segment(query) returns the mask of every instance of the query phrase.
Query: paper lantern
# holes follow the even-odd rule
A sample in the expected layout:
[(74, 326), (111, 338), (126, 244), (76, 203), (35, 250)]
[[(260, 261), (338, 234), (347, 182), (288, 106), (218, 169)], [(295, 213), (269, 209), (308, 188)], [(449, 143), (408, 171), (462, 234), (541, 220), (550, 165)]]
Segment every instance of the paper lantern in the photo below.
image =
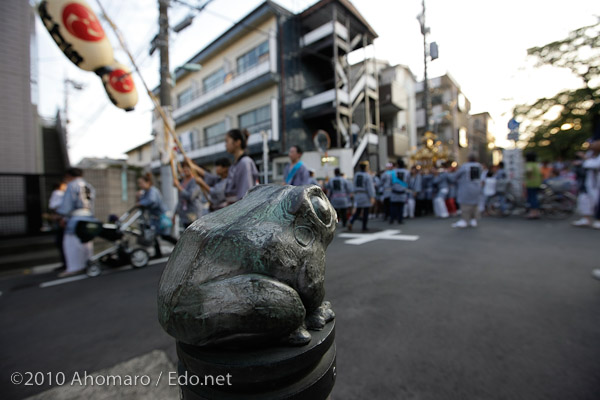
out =
[(38, 8), (41, 19), (52, 37), (63, 52), (74, 64), (86, 71), (93, 71), (99, 74), (103, 73), (103, 68), (113, 62), (113, 49), (96, 15), (86, 2), (82, 0), (43, 0)]
[(113, 61), (105, 70), (101, 77), (104, 86), (108, 96), (112, 102), (114, 104), (118, 107), (129, 111), (133, 110), (138, 100), (138, 95), (132, 75), (131, 70), (126, 66), (115, 61)]

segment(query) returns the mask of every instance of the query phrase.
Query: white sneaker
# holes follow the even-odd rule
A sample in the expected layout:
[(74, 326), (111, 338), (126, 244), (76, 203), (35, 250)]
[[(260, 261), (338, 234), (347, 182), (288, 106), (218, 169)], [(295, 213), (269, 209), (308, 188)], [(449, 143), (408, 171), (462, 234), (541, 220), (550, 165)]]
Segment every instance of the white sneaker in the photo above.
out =
[(583, 217), (578, 220), (572, 222), (572, 226), (579, 227), (583, 227), (590, 226), (590, 222), (588, 218)]
[(470, 226), (475, 228), (476, 227), (478, 226), (477, 220), (476, 219), (472, 219), (470, 222)]
[(460, 220), (453, 224), (452, 225), (453, 228), (466, 228), (468, 226), (466, 221), (462, 219), (460, 219)]
[(597, 279), (600, 280), (600, 269), (594, 269), (592, 272), (592, 276)]
[(593, 225), (591, 225), (593, 229), (600, 229), (600, 220), (596, 220), (591, 224)]

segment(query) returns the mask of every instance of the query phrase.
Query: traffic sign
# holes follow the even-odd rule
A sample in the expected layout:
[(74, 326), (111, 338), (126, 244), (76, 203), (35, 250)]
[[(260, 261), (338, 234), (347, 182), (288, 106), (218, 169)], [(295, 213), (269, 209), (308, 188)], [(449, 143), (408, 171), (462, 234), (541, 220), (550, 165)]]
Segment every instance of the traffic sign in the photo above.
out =
[(513, 118), (508, 122), (508, 127), (511, 131), (518, 130), (520, 123), (518, 122)]
[(512, 131), (507, 135), (508, 140), (518, 141), (519, 139), (519, 133), (516, 131)]

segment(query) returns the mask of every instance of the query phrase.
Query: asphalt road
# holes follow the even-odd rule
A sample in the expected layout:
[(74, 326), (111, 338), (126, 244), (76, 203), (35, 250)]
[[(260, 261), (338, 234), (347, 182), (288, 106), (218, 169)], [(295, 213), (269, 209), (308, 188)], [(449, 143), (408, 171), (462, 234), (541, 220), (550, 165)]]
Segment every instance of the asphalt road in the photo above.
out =
[[(485, 219), (478, 229), (452, 230), (449, 221), (418, 219), (401, 226), (372, 221), (370, 226), (378, 230), (399, 229), (413, 240), (378, 239), (358, 245), (345, 243), (356, 239), (338, 234), (328, 249), (327, 296), (336, 312), (337, 380), (331, 399), (600, 399), (600, 282), (591, 278), (590, 271), (599, 266), (600, 231), (570, 228), (567, 222)], [(14, 277), (0, 281), (0, 398), (21, 399), (49, 388), (13, 385), (8, 381), (13, 371), (61, 371), (68, 375), (76, 371), (96, 371), (156, 350), (164, 350), (172, 361), (176, 360), (174, 341), (157, 324), (156, 291), (164, 262), (141, 270), (132, 270), (46, 287), (39, 284), (57, 279), (51, 274)]]

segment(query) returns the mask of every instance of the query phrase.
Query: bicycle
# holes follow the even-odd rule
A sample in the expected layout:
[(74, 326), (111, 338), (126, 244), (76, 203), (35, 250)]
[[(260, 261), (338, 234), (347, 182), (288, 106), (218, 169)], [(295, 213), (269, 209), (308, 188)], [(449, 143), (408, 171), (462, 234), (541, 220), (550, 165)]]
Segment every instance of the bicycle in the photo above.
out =
[[(538, 193), (538, 197), (540, 214), (552, 219), (564, 219), (570, 216), (574, 213), (576, 206), (576, 196), (564, 188), (564, 181), (557, 184), (549, 182), (542, 185)], [(486, 211), (488, 215), (497, 217), (502, 216), (518, 215), (523, 216), (529, 211), (529, 205), (523, 197), (519, 198), (509, 190), (505, 194), (496, 194), (489, 199), (486, 204)], [(502, 197), (504, 197), (504, 213), (502, 209)]]

